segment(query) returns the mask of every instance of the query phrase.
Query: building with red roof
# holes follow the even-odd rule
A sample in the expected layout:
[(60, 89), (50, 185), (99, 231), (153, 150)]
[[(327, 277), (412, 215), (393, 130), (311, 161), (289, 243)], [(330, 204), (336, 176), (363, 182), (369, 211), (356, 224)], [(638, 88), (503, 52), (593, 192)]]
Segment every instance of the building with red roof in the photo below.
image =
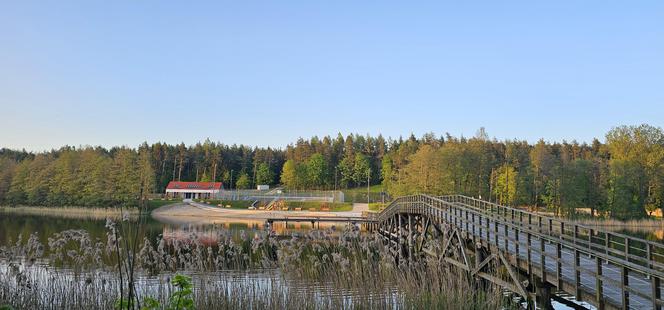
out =
[(166, 188), (166, 197), (177, 197), (187, 199), (208, 199), (217, 196), (220, 192), (222, 188), (222, 182), (192, 182), (170, 181)]

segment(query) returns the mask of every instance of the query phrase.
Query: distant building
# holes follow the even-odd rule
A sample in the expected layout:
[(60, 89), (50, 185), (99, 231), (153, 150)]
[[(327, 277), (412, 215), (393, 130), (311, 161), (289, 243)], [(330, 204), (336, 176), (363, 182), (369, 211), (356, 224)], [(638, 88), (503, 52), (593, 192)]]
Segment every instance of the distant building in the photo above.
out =
[(166, 192), (166, 197), (173, 198), (177, 197), (187, 199), (208, 199), (216, 196), (222, 189), (222, 182), (186, 182), (172, 181), (167, 185)]
[(257, 190), (269, 190), (269, 185), (257, 185)]

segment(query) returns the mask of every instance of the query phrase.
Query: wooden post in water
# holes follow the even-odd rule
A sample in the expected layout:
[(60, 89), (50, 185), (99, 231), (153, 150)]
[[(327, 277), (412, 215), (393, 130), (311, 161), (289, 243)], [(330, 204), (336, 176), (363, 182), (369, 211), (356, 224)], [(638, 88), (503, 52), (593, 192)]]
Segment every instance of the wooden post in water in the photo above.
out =
[(411, 260), (412, 260), (413, 256), (412, 254), (413, 246), (413, 223), (411, 214), (409, 212), (408, 217), (408, 259)]
[(402, 243), (403, 233), (403, 227), (402, 218), (401, 214), (397, 213), (396, 215), (398, 218), (398, 256), (400, 261), (402, 257), (402, 247), (403, 241)]
[(544, 282), (540, 279), (536, 279), (535, 283), (536, 297), (536, 302), (539, 309), (552, 310), (554, 309), (551, 303), (551, 286), (547, 283)]

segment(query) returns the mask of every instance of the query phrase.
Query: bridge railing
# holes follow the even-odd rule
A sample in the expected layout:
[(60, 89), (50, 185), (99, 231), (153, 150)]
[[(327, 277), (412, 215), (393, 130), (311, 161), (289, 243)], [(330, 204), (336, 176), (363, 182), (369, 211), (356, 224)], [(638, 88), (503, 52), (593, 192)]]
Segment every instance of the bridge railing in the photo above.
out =
[[(573, 251), (575, 276), (573, 283), (578, 290), (581, 286), (581, 274), (590, 272), (590, 276), (595, 279), (595, 292), (598, 304), (607, 296), (602, 293), (605, 284), (617, 285), (622, 295), (622, 305), (628, 305), (631, 294), (652, 302), (655, 307), (662, 306), (660, 281), (664, 276), (664, 246), (654, 242), (586, 226), (567, 221), (460, 195), (437, 197), (422, 195), (399, 197), (380, 213), (373, 215), (376, 221), (382, 222), (397, 213), (425, 213), (444, 217), (448, 223), (496, 246), (502, 250), (515, 252), (518, 260), (520, 246), (527, 249), (527, 259), (529, 267), (536, 262), (542, 268), (553, 260), (557, 266), (553, 276), (560, 282), (562, 278), (562, 248)], [(652, 290), (647, 292), (634, 290), (629, 275), (650, 279)], [(610, 262), (620, 268), (622, 276), (618, 279), (608, 277), (602, 274), (602, 261)], [(595, 261), (595, 272), (581, 266), (579, 261), (582, 254)], [(552, 245), (557, 249), (552, 253), (547, 253), (545, 243)], [(550, 272), (542, 270), (543, 275)]]
[(520, 209), (505, 206), (461, 195), (439, 197), (440, 199), (473, 207), (498, 216), (507, 221), (538, 232), (572, 243), (578, 247), (588, 249), (595, 253), (601, 252), (606, 256), (623, 260), (627, 263), (639, 265), (647, 268), (664, 272), (664, 245), (656, 242), (584, 225), (568, 220), (546, 216)]

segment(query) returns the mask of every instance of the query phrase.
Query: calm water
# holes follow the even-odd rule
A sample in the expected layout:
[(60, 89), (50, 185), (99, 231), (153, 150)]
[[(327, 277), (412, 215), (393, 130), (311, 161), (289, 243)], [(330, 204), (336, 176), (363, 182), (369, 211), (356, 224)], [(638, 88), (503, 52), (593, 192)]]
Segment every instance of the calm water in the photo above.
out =
[[(105, 240), (107, 231), (105, 227), (106, 220), (102, 218), (73, 218), (65, 216), (56, 216), (7, 213), (0, 211), (0, 246), (12, 244), (21, 236), (25, 241), (31, 234), (36, 233), (43, 244), (47, 243), (49, 237), (56, 233), (71, 229), (82, 229), (87, 231), (93, 239)], [(218, 230), (229, 231), (234, 234), (247, 233), (250, 237), (257, 232), (264, 230), (263, 220), (227, 220), (221, 219), (209, 220), (193, 223), (178, 221), (171, 218), (155, 218), (147, 216), (146, 235), (151, 241), (162, 235), (166, 238), (186, 238), (192, 231), (201, 236), (214, 236)], [(660, 228), (653, 227), (652, 231), (634, 231), (624, 230), (619, 232), (648, 240), (664, 242), (664, 231)], [(282, 223), (276, 223), (273, 227), (277, 234), (286, 235), (295, 232), (303, 232), (312, 228), (310, 223), (291, 223), (286, 226)], [(329, 224), (322, 224), (321, 228), (338, 227), (343, 224)], [(208, 240), (209, 243), (215, 240)]]
[[(51, 236), (56, 233), (71, 229), (79, 229), (86, 230), (93, 240), (105, 240), (107, 231), (105, 218), (74, 218), (66, 216), (56, 216), (8, 213), (0, 211), (0, 247), (15, 243), (21, 235), (24, 241), (33, 233), (37, 234), (42, 244), (46, 244)], [(175, 218), (155, 218), (147, 215), (146, 236), (151, 240), (156, 240), (161, 234), (166, 238), (187, 238), (193, 231), (200, 237), (204, 238), (214, 236), (220, 230), (227, 231), (237, 235), (244, 233), (251, 237), (256, 233), (264, 230), (264, 220), (245, 220), (207, 219), (194, 223), (179, 221)], [(313, 228), (310, 223), (290, 223), (286, 226), (282, 223), (274, 223), (273, 230), (279, 235), (286, 235), (296, 232), (305, 232)], [(324, 228), (339, 227), (343, 224), (322, 223), (319, 227)], [(216, 242), (207, 238), (207, 242)]]
[[(7, 213), (0, 211), (0, 246), (12, 245), (21, 235), (24, 241), (32, 234), (36, 233), (42, 243), (47, 244), (48, 238), (59, 232), (71, 229), (82, 229), (87, 231), (94, 240), (99, 239), (105, 241), (107, 230), (105, 226), (107, 219), (97, 218), (74, 218), (63, 216), (33, 215)], [(215, 237), (218, 231), (229, 231), (233, 234), (246, 234), (250, 236), (264, 230), (263, 220), (234, 220), (208, 219), (192, 224), (173, 219), (155, 218), (147, 216), (146, 237), (154, 240), (163, 235), (164, 239), (176, 238), (188, 238), (191, 232), (195, 232), (201, 239), (212, 244), (216, 243)], [(204, 273), (204, 277), (215, 277), (220, 282), (241, 285), (249, 283), (257, 283), (268, 286), (285, 281), (278, 274), (278, 270), (256, 270), (243, 272), (231, 271)], [(352, 296), (356, 292), (329, 287), (329, 284), (289, 279), (288, 287), (304, 290), (314, 290), (320, 293), (334, 291), (334, 295)], [(296, 232), (303, 232), (312, 228), (310, 223), (287, 225), (277, 224), (273, 227), (277, 234), (286, 235)], [(158, 283), (164, 282), (168, 275), (141, 276), (142, 290), (152, 293)], [(658, 228), (653, 228), (652, 232), (642, 230), (639, 232), (621, 231), (640, 238), (663, 242), (664, 233)], [(44, 265), (45, 275), (51, 275), (52, 269)], [(0, 271), (8, 266), (0, 262)], [(557, 304), (555, 309), (565, 309), (562, 305)], [(65, 270), (58, 268), (60, 273), (68, 274)], [(395, 298), (388, 293), (384, 298)], [(43, 268), (38, 265), (27, 268)], [(335, 224), (327, 224), (328, 228)]]
[[(315, 293), (318, 298), (340, 298), (350, 300), (365, 293), (348, 288), (339, 288), (330, 283), (294, 278), (283, 274), (278, 269), (226, 270), (210, 272), (201, 272), (183, 271), (195, 278), (195, 284), (217, 285), (221, 290), (233, 290), (245, 287), (263, 288), (269, 291), (275, 287), (287, 286), (290, 290)], [(73, 218), (65, 216), (56, 216), (8, 213), (0, 211), (0, 247), (14, 245), (21, 235), (23, 242), (32, 234), (36, 234), (42, 244), (48, 244), (48, 238), (59, 232), (72, 229), (82, 229), (89, 233), (93, 241), (99, 240), (105, 242), (107, 236), (106, 219), (98, 218)], [(187, 239), (194, 231), (202, 244), (215, 244), (219, 231), (229, 232), (233, 235), (245, 234), (249, 236), (264, 231), (263, 220), (208, 220), (194, 224), (177, 222), (177, 219), (156, 219), (148, 216), (145, 236), (152, 240), (156, 240), (160, 237), (167, 239)], [(55, 275), (59, 282), (71, 281), (82, 284), (91, 277), (95, 283), (103, 280), (110, 284), (116, 279), (112, 269), (104, 269), (80, 272), (68, 266), (52, 265), (41, 259), (34, 264), (18, 264), (19, 270), (30, 276), (32, 281), (44, 282), (53, 281)], [(146, 296), (157, 296), (163, 293), (159, 291), (173, 274), (169, 272), (155, 275), (149, 275), (138, 272), (139, 293)], [(278, 235), (287, 235), (312, 229), (312, 225), (308, 223), (283, 225), (278, 223), (272, 226)], [(397, 297), (397, 288), (395, 284), (385, 284), (391, 288), (378, 293), (377, 297), (391, 300)], [(10, 265), (0, 257), (0, 275), (8, 274)], [(334, 224), (320, 225), (324, 228), (334, 226)]]

